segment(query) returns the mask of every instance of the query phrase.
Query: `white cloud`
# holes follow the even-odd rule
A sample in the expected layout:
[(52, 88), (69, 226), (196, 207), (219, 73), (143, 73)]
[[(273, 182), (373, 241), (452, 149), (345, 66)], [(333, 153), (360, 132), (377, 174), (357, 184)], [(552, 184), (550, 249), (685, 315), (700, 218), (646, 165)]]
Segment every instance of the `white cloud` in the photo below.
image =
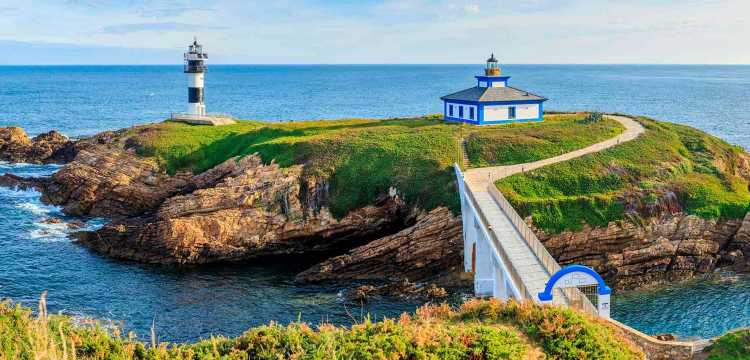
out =
[(493, 49), (507, 63), (589, 63), (604, 62), (627, 63), (750, 63), (750, 49), (741, 45), (750, 27), (743, 14), (750, 12), (750, 0), (637, 0), (617, 2), (592, 0), (386, 0), (378, 3), (307, 0), (244, 1), (240, 0), (188, 1), (167, 0), (85, 1), (48, 0), (21, 7), (0, 17), (0, 40), (78, 44), (84, 46), (113, 46), (181, 50), (193, 35), (198, 35), (211, 51), (215, 61), (250, 63), (404, 63), (478, 63)]

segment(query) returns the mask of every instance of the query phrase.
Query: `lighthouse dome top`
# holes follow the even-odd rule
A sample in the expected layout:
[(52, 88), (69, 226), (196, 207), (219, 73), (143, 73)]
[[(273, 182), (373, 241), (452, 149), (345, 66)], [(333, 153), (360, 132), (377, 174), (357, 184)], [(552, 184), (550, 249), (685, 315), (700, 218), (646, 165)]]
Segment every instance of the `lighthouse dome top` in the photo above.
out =
[(188, 50), (187, 54), (193, 54), (200, 55), (199, 58), (208, 58), (207, 53), (203, 51), (203, 48), (201, 44), (199, 44), (196, 37), (192, 43), (188, 46)]
[(492, 53), (490, 58), (486, 60), (485, 75), (486, 76), (499, 76), (501, 75), (501, 71), (499, 66), (498, 65), (498, 60), (494, 57), (494, 53)]

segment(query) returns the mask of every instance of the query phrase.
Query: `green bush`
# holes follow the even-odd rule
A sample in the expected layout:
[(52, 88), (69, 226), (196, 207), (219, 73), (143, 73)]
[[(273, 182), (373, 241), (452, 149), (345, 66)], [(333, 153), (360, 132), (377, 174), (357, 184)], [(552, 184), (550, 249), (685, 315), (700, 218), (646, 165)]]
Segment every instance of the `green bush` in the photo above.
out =
[(726, 334), (718, 339), (709, 347), (705, 351), (709, 354), (706, 360), (731, 360), (750, 359), (750, 329), (743, 329)]

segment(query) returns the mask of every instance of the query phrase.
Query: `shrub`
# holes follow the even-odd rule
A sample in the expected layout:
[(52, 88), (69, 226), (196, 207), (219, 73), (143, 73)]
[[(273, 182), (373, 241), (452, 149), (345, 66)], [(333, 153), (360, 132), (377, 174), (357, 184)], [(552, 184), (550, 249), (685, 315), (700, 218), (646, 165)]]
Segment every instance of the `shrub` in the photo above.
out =
[(744, 329), (724, 334), (705, 350), (708, 354), (707, 360), (723, 360), (746, 359), (750, 359), (750, 329)]

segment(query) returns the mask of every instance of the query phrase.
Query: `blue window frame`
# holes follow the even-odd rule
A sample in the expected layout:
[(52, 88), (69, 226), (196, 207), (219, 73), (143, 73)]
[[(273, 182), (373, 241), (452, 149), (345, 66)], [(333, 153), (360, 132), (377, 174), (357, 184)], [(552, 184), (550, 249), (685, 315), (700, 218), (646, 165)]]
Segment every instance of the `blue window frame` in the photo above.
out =
[(453, 105), (449, 105), (449, 116), (451, 116), (452, 117), (454, 113)]
[(508, 108), (508, 118), (511, 119), (515, 119), (516, 117), (516, 107), (512, 106)]
[(470, 107), (469, 110), (469, 118), (472, 120), (476, 119), (475, 118), (475, 112), (473, 107)]
[(463, 118), (464, 116), (464, 108), (463, 106), (459, 106), (459, 118)]

